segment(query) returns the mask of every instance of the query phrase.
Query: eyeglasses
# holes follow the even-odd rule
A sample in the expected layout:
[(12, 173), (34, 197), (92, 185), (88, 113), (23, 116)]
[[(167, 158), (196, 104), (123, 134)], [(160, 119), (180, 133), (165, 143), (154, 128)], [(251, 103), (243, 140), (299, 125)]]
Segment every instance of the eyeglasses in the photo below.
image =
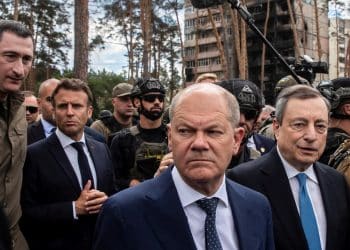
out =
[(242, 109), (240, 110), (241, 114), (243, 114), (244, 115), (246, 120), (253, 120), (257, 118), (259, 114), (259, 111), (257, 110)]
[(26, 110), (30, 112), (28, 113), (34, 114), (32, 113), (37, 113), (38, 111), (38, 107), (28, 106), (26, 106)]
[(150, 94), (148, 95), (144, 95), (143, 94), (142, 99), (148, 102), (153, 102), (157, 99), (160, 101), (158, 102), (163, 102), (164, 100), (164, 95), (160, 94)]

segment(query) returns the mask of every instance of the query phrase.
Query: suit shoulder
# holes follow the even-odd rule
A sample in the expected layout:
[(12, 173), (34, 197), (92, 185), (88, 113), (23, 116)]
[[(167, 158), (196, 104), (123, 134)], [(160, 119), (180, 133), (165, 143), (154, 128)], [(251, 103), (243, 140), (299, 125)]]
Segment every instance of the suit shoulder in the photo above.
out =
[(232, 180), (228, 179), (227, 182), (228, 186), (234, 190), (241, 194), (246, 198), (253, 201), (258, 201), (269, 204), (268, 200), (265, 195), (250, 188), (246, 186), (240, 184)]
[(108, 199), (106, 203), (108, 207), (125, 207), (126, 209), (132, 207), (137, 207), (137, 205), (143, 203), (146, 197), (147, 193), (151, 190), (155, 190), (157, 187), (155, 183), (155, 179), (152, 179), (145, 181), (140, 184), (136, 186), (127, 188), (115, 194)]
[(233, 192), (234, 192), (239, 195), (238, 196), (236, 195), (231, 198), (234, 202), (238, 202), (241, 206), (251, 210), (252, 215), (257, 215), (265, 217), (269, 214), (271, 215), (271, 207), (269, 202), (266, 196), (265, 195), (250, 188), (230, 180), (229, 181), (228, 179), (227, 184), (232, 191), (228, 191), (228, 195)]

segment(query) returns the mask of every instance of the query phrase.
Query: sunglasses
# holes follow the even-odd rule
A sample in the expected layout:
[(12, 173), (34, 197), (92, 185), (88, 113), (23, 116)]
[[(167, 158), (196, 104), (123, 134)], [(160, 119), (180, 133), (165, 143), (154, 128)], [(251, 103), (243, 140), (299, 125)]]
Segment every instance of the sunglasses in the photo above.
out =
[(38, 107), (28, 106), (27, 105), (26, 110), (30, 112), (28, 113), (34, 114), (32, 113), (37, 113), (38, 111)]
[(164, 95), (160, 94), (148, 94), (150, 95), (146, 95), (142, 96), (142, 99), (148, 102), (153, 102), (157, 99), (160, 101), (158, 102), (163, 102), (164, 100)]
[(246, 120), (253, 120), (257, 118), (259, 114), (259, 111), (256, 110), (242, 109), (239, 111), (244, 115)]

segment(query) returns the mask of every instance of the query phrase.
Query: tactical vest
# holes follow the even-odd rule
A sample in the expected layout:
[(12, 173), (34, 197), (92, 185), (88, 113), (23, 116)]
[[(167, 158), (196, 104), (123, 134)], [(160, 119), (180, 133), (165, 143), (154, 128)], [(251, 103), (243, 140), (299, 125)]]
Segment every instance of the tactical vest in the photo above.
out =
[(131, 175), (135, 178), (142, 181), (148, 179), (153, 178), (154, 174), (158, 168), (161, 160), (164, 155), (168, 152), (167, 138), (165, 138), (163, 142), (158, 143), (154, 142), (147, 142), (143, 140), (140, 135), (140, 132), (137, 126), (130, 127), (131, 134), (135, 137), (136, 141), (136, 146), (134, 167), (131, 171)]
[(350, 139), (348, 139), (343, 142), (335, 152), (330, 156), (329, 165), (335, 168), (344, 175), (347, 180), (347, 181), (350, 186)]

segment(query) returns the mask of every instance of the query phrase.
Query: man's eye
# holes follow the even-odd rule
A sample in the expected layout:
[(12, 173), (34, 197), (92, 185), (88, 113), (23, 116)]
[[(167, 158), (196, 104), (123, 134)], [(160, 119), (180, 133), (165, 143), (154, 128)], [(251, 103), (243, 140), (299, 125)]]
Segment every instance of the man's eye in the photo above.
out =
[(219, 130), (209, 130), (208, 133), (208, 135), (213, 137), (214, 136), (219, 136), (223, 134), (223, 132)]
[(190, 130), (185, 128), (180, 128), (179, 130), (178, 128), (178, 133), (182, 135), (186, 135), (190, 134)]
[(316, 125), (316, 129), (319, 133), (323, 133), (327, 131), (328, 126), (324, 124), (318, 124)]
[(7, 61), (9, 62), (13, 62), (17, 60), (17, 56), (14, 54), (5, 54), (4, 56)]
[(304, 129), (304, 128), (306, 124), (301, 122), (293, 122), (295, 123), (291, 123), (291, 128), (294, 130), (300, 130)]

